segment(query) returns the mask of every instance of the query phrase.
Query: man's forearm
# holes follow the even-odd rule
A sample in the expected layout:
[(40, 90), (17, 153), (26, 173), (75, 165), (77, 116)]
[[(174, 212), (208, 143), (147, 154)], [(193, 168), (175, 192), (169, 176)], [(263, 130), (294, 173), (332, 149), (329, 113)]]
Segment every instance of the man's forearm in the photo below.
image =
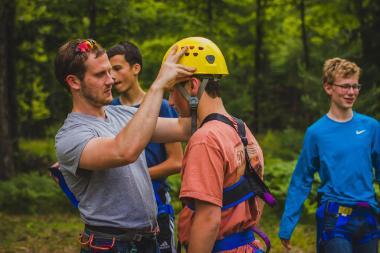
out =
[[(181, 65), (176, 63), (188, 48), (186, 46), (176, 54), (177, 47), (173, 47), (170, 52), (166, 60), (162, 65), (156, 79), (146, 94), (140, 107), (134, 116), (120, 132), (114, 137), (106, 137), (92, 138), (84, 148), (80, 157), (80, 167), (91, 170), (107, 169), (128, 164), (134, 162), (138, 157), (151, 139), (153, 133), (157, 131), (157, 120), (162, 101), (164, 90), (170, 90), (175, 84), (189, 79), (195, 69)], [(166, 131), (165, 134), (170, 135), (172, 129), (175, 133), (174, 139), (186, 139), (186, 134), (184, 130), (180, 128), (177, 120), (166, 125), (173, 128)], [(172, 142), (163, 138), (165, 142)]]
[(186, 141), (190, 138), (191, 134), (191, 118), (184, 118), (180, 117), (178, 118), (159, 118), (157, 122), (157, 126), (153, 136), (152, 135), (152, 140), (159, 143), (166, 143), (171, 142)]
[(129, 154), (129, 156), (136, 157), (141, 153), (146, 146), (150, 140), (156, 127), (157, 120), (159, 113), (164, 91), (162, 88), (156, 87), (153, 83), (151, 87), (147, 92), (141, 105), (131, 121), (122, 130), (116, 137), (117, 144), (120, 150)]
[(187, 47), (182, 48), (177, 54), (177, 48), (175, 45), (168, 54), (166, 61), (162, 64), (157, 77), (144, 97), (144, 99), (139, 109), (132, 120), (128, 124), (116, 137), (116, 141), (118, 148), (122, 153), (121, 155), (127, 160), (130, 161), (136, 159), (148, 143), (151, 138), (153, 133), (156, 129), (157, 120), (162, 101), (164, 90), (168, 90), (173, 87), (176, 83), (189, 79), (189, 78), (196, 69), (177, 64), (176, 64), (180, 58), (184, 54), (187, 49)]

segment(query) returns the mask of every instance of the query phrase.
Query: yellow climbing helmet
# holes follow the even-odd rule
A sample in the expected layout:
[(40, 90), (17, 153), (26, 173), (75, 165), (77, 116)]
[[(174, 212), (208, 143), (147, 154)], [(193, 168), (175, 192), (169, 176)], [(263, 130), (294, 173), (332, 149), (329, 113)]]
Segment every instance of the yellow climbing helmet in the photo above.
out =
[(181, 50), (183, 47), (188, 46), (188, 50), (181, 58), (178, 63), (186, 66), (195, 67), (196, 69), (195, 74), (229, 75), (225, 59), (222, 53), (215, 43), (214, 43), (208, 39), (200, 37), (190, 37), (181, 40), (175, 43), (166, 53), (163, 59), (165, 61), (170, 50), (173, 46), (178, 45), (178, 49), (177, 52)]

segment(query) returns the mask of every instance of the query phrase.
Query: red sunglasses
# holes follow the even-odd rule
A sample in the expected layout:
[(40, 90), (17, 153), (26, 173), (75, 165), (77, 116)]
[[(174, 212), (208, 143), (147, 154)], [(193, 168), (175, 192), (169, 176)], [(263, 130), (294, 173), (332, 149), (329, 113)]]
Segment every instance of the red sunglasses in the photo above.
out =
[(88, 52), (92, 49), (97, 48), (98, 46), (95, 40), (91, 39), (87, 39), (80, 42), (76, 45), (76, 50), (75, 48), (76, 53), (83, 53)]

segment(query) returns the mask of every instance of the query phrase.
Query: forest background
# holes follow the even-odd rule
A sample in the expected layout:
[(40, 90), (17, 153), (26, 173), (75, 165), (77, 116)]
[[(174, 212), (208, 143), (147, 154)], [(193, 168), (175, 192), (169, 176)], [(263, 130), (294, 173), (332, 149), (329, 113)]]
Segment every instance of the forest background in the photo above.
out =
[[(70, 96), (54, 78), (53, 63), (57, 48), (69, 39), (80, 38), (93, 38), (106, 48), (125, 40), (131, 40), (139, 46), (143, 55), (144, 67), (140, 78), (145, 89), (154, 80), (165, 52), (176, 40), (191, 36), (201, 36), (209, 38), (219, 45), (226, 59), (230, 75), (222, 81), (222, 96), (227, 108), (232, 114), (245, 120), (259, 140), (265, 155), (265, 179), (280, 202), (274, 210), (266, 206), (261, 226), (272, 238), (273, 252), (284, 252), (276, 235), (288, 184), (301, 146), (305, 128), (327, 111), (328, 101), (322, 90), (321, 75), (323, 62), (328, 58), (340, 57), (355, 61), (363, 70), (361, 81), (363, 88), (354, 110), (380, 119), (380, 2), (376, 0), (195, 0), (188, 1), (164, 0), (0, 0), (0, 252), (78, 252), (77, 235), (82, 227), (76, 210), (72, 208), (55, 183), (48, 175), (47, 167), (55, 161), (54, 136), (72, 106)], [(292, 252), (314, 252), (315, 233), (313, 215), (316, 206), (315, 187), (305, 205), (303, 218), (292, 239), (294, 247)], [(169, 178), (175, 196), (180, 186), (179, 176)], [(180, 202), (175, 198), (176, 211), (180, 210)], [(315, 185), (319, 182), (316, 176)]]

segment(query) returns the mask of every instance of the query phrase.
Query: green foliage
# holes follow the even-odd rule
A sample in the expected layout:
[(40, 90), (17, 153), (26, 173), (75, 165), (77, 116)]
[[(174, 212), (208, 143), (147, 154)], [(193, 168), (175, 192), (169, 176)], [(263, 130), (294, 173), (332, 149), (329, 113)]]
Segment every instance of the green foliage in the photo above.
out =
[[(78, 234), (82, 232), (83, 226), (78, 214), (67, 214), (27, 215), (12, 215), (5, 213), (0, 213), (1, 226), (0, 227), (0, 252), (14, 253), (23, 252), (54, 253), (70, 253), (79, 251)], [(297, 227), (292, 237), (293, 248), (292, 252), (307, 253), (315, 252), (315, 224), (311, 221), (300, 220), (302, 221)], [(277, 235), (278, 229), (279, 215), (266, 207), (260, 225), (262, 230), (266, 232), (271, 240), (272, 248), (271, 253), (283, 253), (284, 250)]]
[(288, 161), (291, 161), (297, 159), (299, 154), (301, 150), (303, 138), (304, 133), (296, 130), (292, 128), (288, 128), (283, 131), (273, 131), (269, 130), (265, 135), (259, 137), (259, 143), (264, 153), (265, 158), (268, 159), (276, 158)]
[(294, 161), (287, 162), (279, 159), (265, 159), (265, 166), (264, 175), (265, 181), (276, 198), (283, 204), (286, 197), (287, 190), (296, 162)]
[(182, 204), (180, 200), (179, 201), (179, 196), (181, 184), (181, 176), (180, 174), (176, 174), (169, 177), (168, 178), (168, 182), (171, 188), (171, 192), (170, 193), (172, 200), (173, 207), (175, 211), (175, 213), (179, 213), (179, 212), (182, 208)]
[(42, 172), (46, 171), (47, 168), (56, 161), (56, 158), (54, 144), (54, 138), (49, 138), (47, 139), (20, 139), (19, 143), (20, 147), (18, 163), (19, 168), (18, 169), (19, 172), (39, 171)]
[[(278, 214), (282, 214), (288, 190), (288, 188), (294, 169), (296, 165), (296, 161), (284, 161), (280, 159), (276, 158), (270, 158), (265, 160), (265, 164), (264, 177), (266, 183), (275, 197), (277, 198), (278, 203), (275, 210)], [(319, 177), (317, 176), (313, 183), (312, 189), (307, 199), (304, 204), (304, 214), (309, 215), (314, 214), (317, 206), (317, 189), (320, 183)]]
[[(291, 241), (292, 247), (292, 252), (305, 253), (311, 253), (315, 252), (316, 229), (315, 224), (314, 215), (304, 215), (301, 219), (294, 231)], [(277, 207), (276, 209), (272, 209), (266, 206), (263, 213), (259, 226), (261, 230), (262, 230), (267, 234), (271, 241), (272, 248), (270, 252), (273, 253), (282, 253), (286, 252), (282, 245), (278, 236), (279, 224), (281, 218), (282, 212), (278, 212)]]
[[(140, 78), (145, 88), (149, 87), (158, 72), (162, 58), (169, 46), (179, 39), (189, 36), (204, 36), (210, 38), (219, 45), (226, 59), (230, 75), (221, 81), (223, 99), (228, 111), (234, 115), (245, 120), (249, 126), (260, 126), (259, 141), (265, 153), (265, 179), (280, 203), (274, 215), (263, 221), (278, 221), (291, 175), (302, 144), (303, 134), (307, 126), (327, 111), (328, 101), (321, 87), (321, 76), (322, 64), (329, 57), (343, 57), (356, 61), (363, 69), (363, 89), (355, 108), (360, 112), (380, 118), (379, 101), (380, 93), (379, 34), (377, 30), (380, 17), (378, 1), (371, 0), (365, 1), (305, 1), (305, 26), (309, 50), (310, 66), (306, 66), (304, 59), (304, 47), (301, 37), (301, 23), (298, 2), (277, 0), (266, 1), (263, 11), (263, 30), (261, 35), (257, 33), (257, 8), (255, 0), (193, 1), (156, 1), (93, 0), (97, 12), (95, 24), (91, 24), (88, 0), (18, 0), (17, 5), (16, 38), (15, 48), (18, 114), (19, 123), (17, 127), (22, 137), (19, 157), (20, 167), (18, 171), (43, 170), (55, 160), (54, 135), (71, 108), (71, 98), (54, 78), (54, 58), (58, 47), (69, 39), (92, 36), (106, 48), (122, 40), (131, 40), (140, 46), (144, 60), (144, 68)], [(54, 210), (68, 210), (70, 205), (51, 179), (36, 173), (17, 176), (14, 180), (0, 183), (0, 207), (8, 212), (24, 211), (34, 213), (41, 208), (44, 213), (56, 203)], [(180, 174), (169, 178), (176, 211), (181, 210), (181, 204), (178, 200), (180, 185)], [(297, 245), (311, 242), (310, 236), (313, 232), (305, 224), (294, 236), (298, 235)], [(262, 51), (258, 52), (261, 58), (260, 82), (255, 78), (257, 41), (261, 36), (263, 40)], [(305, 205), (306, 214), (312, 213), (315, 206), (315, 185)], [(271, 231), (278, 223), (263, 223)], [(312, 252), (313, 248), (302, 247), (297, 252)], [(95, 34), (90, 34), (90, 25), (96, 26)], [(274, 252), (281, 252), (276, 245)], [(37, 142), (35, 138), (45, 138)]]
[[(275, 131), (292, 128), (302, 131), (322, 114), (326, 112), (328, 102), (321, 87), (321, 71), (323, 62), (328, 58), (340, 56), (357, 61), (363, 68), (363, 82), (369, 90), (364, 89), (360, 98), (358, 108), (362, 113), (378, 116), (379, 64), (376, 55), (380, 46), (377, 39), (378, 33), (371, 31), (377, 27), (379, 4), (372, 0), (361, 3), (357, 1), (305, 1), (305, 25), (307, 40), (302, 42), (299, 2), (275, 0), (267, 1), (262, 10), (263, 16), (263, 29), (261, 34), (256, 31), (257, 17), (257, 2), (252, 0), (204, 1), (200, 0), (188, 1), (143, 1), (103, 0), (91, 1), (95, 6), (97, 15), (93, 24), (90, 18), (90, 2), (86, 0), (51, 1), (43, 0), (19, 0), (17, 4), (16, 37), (16, 68), (19, 127), (21, 135), (25, 137), (43, 137), (46, 129), (52, 122), (62, 122), (71, 106), (70, 97), (55, 80), (52, 67), (57, 48), (69, 39), (73, 38), (94, 36), (105, 48), (124, 40), (130, 40), (140, 46), (144, 60), (144, 68), (140, 78), (145, 88), (149, 87), (158, 72), (162, 58), (169, 46), (179, 39), (189, 36), (206, 36), (218, 44), (225, 56), (230, 74), (226, 79), (222, 80), (224, 102), (230, 112), (246, 121), (249, 126), (258, 127), (260, 135), (270, 130)], [(258, 38), (263, 41), (260, 53), (256, 51)], [(307, 67), (303, 58), (307, 52), (310, 63)], [(257, 75), (256, 63), (262, 64)], [(95, 27), (94, 34), (90, 34), (90, 27)], [(305, 53), (304, 43), (309, 47)], [(257, 53), (262, 57), (256, 61)]]
[(380, 85), (375, 85), (372, 87), (364, 87), (364, 90), (362, 90), (362, 94), (360, 98), (358, 100), (357, 104), (355, 108), (358, 112), (372, 114), (376, 119), (380, 120), (380, 105), (379, 101), (380, 95)]
[(80, 220), (79, 215), (70, 213), (64, 214), (51, 213), (46, 215), (41, 214), (31, 215), (14, 215), (0, 212), (0, 218), (1, 222), (0, 231), (0, 252), (12, 253), (27, 252), (50, 253), (65, 253), (80, 252), (80, 246), (78, 242), (78, 236), (83, 227), (82, 223)]
[(47, 169), (45, 174), (34, 172), (26, 174), (20, 174), (8, 181), (0, 182), (0, 211), (15, 214), (19, 213), (30, 214), (45, 214), (52, 213), (73, 212), (73, 208), (54, 180), (47, 175), (48, 174)]
[(53, 161), (55, 160), (55, 158), (54, 139), (20, 139), (20, 148), (22, 152), (29, 153), (35, 156), (41, 157), (45, 157)]
[[(30, 118), (28, 120), (37, 121), (46, 119), (50, 117), (50, 113), (49, 109), (45, 105), (47, 97), (50, 96), (48, 92), (43, 90), (43, 85), (40, 79), (40, 77), (36, 77), (32, 84), (30, 88), (33, 95), (29, 97), (30, 101), (28, 103), (24, 96), (26, 94), (22, 94), (18, 97), (18, 101), (21, 110), (21, 114), (26, 116), (30, 114)], [(28, 118), (20, 118), (21, 121), (25, 121)]]

